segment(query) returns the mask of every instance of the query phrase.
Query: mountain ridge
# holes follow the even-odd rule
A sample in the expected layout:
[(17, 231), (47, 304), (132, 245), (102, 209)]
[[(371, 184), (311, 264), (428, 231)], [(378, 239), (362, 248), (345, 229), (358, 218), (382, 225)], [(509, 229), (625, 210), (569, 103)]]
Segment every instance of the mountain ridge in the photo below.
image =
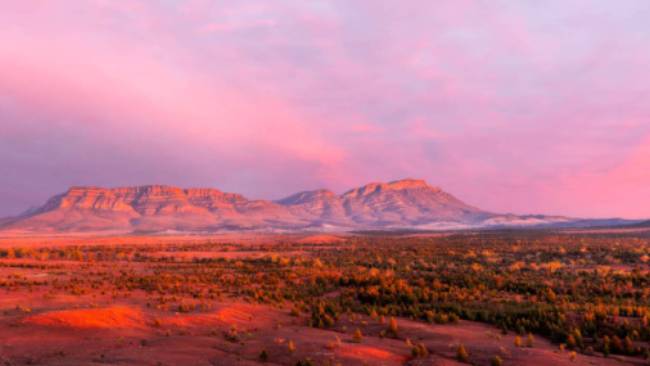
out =
[(0, 230), (20, 230), (34, 232), (82, 232), (86, 231), (161, 232), (169, 231), (200, 232), (214, 232), (226, 230), (339, 230), (420, 228), (429, 229), (543, 225), (550, 223), (566, 224), (571, 219), (539, 215), (517, 215), (492, 213), (467, 204), (439, 187), (429, 185), (425, 180), (408, 178), (389, 182), (372, 182), (338, 194), (326, 189), (299, 192), (278, 200), (251, 200), (240, 194), (224, 192), (215, 188), (183, 188), (167, 185), (149, 185), (108, 188), (93, 186), (73, 186), (63, 193), (53, 196), (42, 205), (17, 217), (0, 220)]

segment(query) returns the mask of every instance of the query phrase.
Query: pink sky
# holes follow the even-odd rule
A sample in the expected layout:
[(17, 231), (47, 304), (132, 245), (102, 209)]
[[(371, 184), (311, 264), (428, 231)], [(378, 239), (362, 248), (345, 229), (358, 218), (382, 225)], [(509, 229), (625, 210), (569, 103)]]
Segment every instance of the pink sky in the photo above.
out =
[(73, 185), (115, 186), (158, 183), (185, 186), (208, 186), (242, 193), (252, 198), (280, 198), (296, 191), (326, 187), (339, 192), (364, 183), (410, 177), (423, 178), (473, 205), (497, 212), (561, 214), (584, 217), (650, 217), (650, 25), (650, 6), (646, 0), (600, 1), (583, 0), (519, 1), (317, 1), (99, 0), (77, 1), (8, 0), (0, 13), (0, 203), (0, 216), (16, 214)]

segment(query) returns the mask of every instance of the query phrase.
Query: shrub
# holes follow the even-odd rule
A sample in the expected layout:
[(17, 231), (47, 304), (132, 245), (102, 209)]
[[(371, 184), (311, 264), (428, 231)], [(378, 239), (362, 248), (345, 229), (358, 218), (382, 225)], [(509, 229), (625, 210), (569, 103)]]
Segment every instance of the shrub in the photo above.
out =
[(235, 326), (233, 326), (226, 332), (224, 332), (224, 337), (227, 341), (235, 343), (239, 342), (239, 336), (237, 330)]
[(577, 352), (574, 351), (570, 352), (569, 357), (569, 358), (571, 361), (575, 361), (576, 357), (576, 353)]
[(422, 358), (427, 357), (429, 353), (428, 350), (424, 344), (420, 343), (412, 347), (411, 352), (413, 357), (418, 358)]
[(459, 344), (459, 345), (457, 348), (456, 357), (458, 361), (463, 362), (468, 362), (469, 360), (469, 355), (465, 348), (463, 344)]
[(352, 339), (353, 342), (357, 343), (361, 343), (363, 336), (361, 330), (358, 328), (357, 328), (354, 333)]
[(532, 348), (534, 344), (534, 335), (533, 337), (532, 333), (528, 333), (528, 335), (526, 341), (526, 347)]
[(262, 350), (259, 355), (259, 357), (260, 361), (265, 362), (267, 362), (269, 357), (268, 354), (266, 350)]
[(397, 337), (398, 335), (398, 329), (397, 320), (393, 317), (391, 317), (389, 323), (389, 325), (387, 331), (387, 335), (394, 337)]

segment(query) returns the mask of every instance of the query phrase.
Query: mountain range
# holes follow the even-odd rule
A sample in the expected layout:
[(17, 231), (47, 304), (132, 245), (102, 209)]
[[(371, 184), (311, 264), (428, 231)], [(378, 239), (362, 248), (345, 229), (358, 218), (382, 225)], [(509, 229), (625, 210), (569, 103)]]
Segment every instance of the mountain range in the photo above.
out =
[(276, 201), (248, 199), (240, 194), (223, 192), (212, 188), (183, 188), (161, 185), (154, 185), (114, 188), (88, 187), (72, 187), (66, 192), (53, 197), (40, 207), (30, 210), (19, 216), (0, 220), (0, 230), (35, 232), (86, 232), (107, 231), (130, 232), (208, 232), (254, 230), (284, 231), (307, 230), (367, 230), (416, 229), (422, 230), (476, 228), (484, 227), (583, 226), (634, 223), (623, 220), (581, 220), (558, 216), (496, 214), (471, 206), (437, 187), (431, 186), (423, 180), (404, 179), (386, 183), (371, 183), (348, 191), (339, 195), (324, 189), (300, 192)]

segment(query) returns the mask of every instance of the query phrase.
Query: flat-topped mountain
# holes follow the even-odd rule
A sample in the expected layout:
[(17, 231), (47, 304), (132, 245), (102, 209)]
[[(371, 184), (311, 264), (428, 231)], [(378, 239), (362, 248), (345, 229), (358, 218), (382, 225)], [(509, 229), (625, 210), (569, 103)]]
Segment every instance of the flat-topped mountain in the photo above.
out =
[(167, 230), (190, 231), (208, 231), (226, 228), (252, 229), (262, 227), (268, 227), (275, 223), (292, 226), (304, 224), (283, 206), (270, 201), (256, 200), (249, 200), (239, 194), (225, 193), (215, 189), (184, 189), (176, 187), (159, 185), (112, 188), (90, 187), (72, 187), (67, 192), (54, 196), (41, 207), (4, 225), (8, 228), (40, 231), (44, 230), (65, 231), (115, 230), (120, 231), (163, 231)]
[(231, 209), (237, 205), (245, 204), (249, 201), (242, 196), (237, 194), (224, 193), (215, 189), (183, 189), (175, 187), (158, 185), (106, 189), (98, 187), (72, 187), (65, 193), (55, 196), (46, 203), (39, 211), (44, 212), (70, 209), (81, 210), (122, 212), (136, 215), (151, 216), (149, 215), (188, 213), (200, 213), (206, 210), (217, 209)]
[(405, 179), (386, 183), (370, 183), (339, 195), (324, 189), (296, 193), (278, 201), (250, 200), (241, 195), (208, 188), (182, 188), (160, 185), (113, 188), (89, 187), (72, 187), (67, 192), (54, 196), (43, 205), (20, 216), (0, 221), (0, 229), (41, 232), (56, 231), (64, 232), (107, 231), (133, 232), (189, 231), (213, 232), (223, 230), (314, 230), (405, 229), (467, 228), (484, 226), (539, 225), (548, 222), (566, 223), (568, 219), (560, 217), (499, 215), (470, 206), (448, 193), (421, 180)]

